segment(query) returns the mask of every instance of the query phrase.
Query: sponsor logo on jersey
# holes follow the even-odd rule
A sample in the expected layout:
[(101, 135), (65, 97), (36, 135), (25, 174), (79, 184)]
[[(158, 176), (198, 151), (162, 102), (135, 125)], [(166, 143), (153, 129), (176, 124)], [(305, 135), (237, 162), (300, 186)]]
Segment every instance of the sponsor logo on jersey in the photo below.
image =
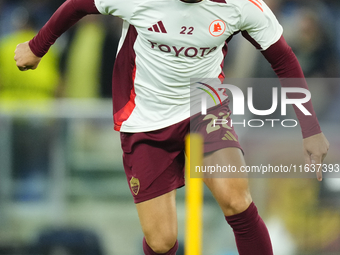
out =
[(220, 20), (216, 20), (212, 22), (209, 27), (209, 31), (212, 36), (216, 37), (220, 36), (224, 33), (226, 29), (226, 25), (224, 21)]
[(217, 47), (216, 46), (211, 48), (209, 47), (199, 47), (201, 48), (195, 47), (184, 47), (171, 46), (164, 44), (159, 44), (155, 42), (148, 40), (150, 42), (152, 50), (153, 49), (157, 48), (161, 51), (167, 53), (173, 53), (178, 58), (180, 53), (184, 54), (184, 56), (192, 58), (197, 56), (202, 57), (206, 56), (217, 49)]
[(148, 27), (148, 31), (151, 31), (159, 33), (167, 33), (167, 32), (162, 21), (158, 21), (158, 22), (149, 28)]
[(139, 193), (140, 186), (140, 182), (138, 178), (132, 177), (130, 181), (130, 185), (131, 189), (135, 196), (136, 195)]

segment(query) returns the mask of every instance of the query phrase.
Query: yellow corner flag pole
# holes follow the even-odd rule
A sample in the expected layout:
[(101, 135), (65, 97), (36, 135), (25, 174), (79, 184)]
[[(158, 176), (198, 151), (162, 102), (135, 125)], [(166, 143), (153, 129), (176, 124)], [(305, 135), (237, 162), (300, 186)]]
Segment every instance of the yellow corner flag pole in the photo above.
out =
[(192, 133), (186, 137), (186, 153), (187, 157), (186, 168), (186, 215), (185, 238), (185, 255), (202, 255), (202, 216), (203, 194), (203, 183), (201, 178), (192, 178), (191, 174), (195, 172), (196, 166), (203, 166), (203, 138), (200, 134), (196, 134)]

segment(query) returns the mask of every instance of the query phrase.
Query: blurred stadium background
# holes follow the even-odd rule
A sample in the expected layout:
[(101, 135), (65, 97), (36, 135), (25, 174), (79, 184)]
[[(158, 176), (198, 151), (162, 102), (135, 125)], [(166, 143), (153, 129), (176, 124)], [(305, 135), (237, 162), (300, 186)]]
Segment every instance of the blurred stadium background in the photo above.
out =
[[(0, 0), (0, 255), (52, 254), (57, 255), (141, 255), (142, 234), (122, 166), (119, 133), (113, 131), (110, 99), (111, 89), (111, 73), (120, 32), (121, 20), (112, 17), (92, 16), (85, 18), (59, 39), (42, 61), (37, 71), (23, 73), (18, 71), (13, 60), (15, 46), (24, 41), (30, 40), (63, 0)], [(314, 179), (277, 179), (255, 178), (250, 180), (253, 197), (270, 230), (276, 255), (327, 255), (340, 254), (340, 179), (327, 178), (320, 184)], [(272, 8), (285, 30), (284, 35), (298, 57), (307, 78), (324, 78), (310, 83), (314, 105), (324, 132), (332, 144), (326, 162), (330, 164), (340, 164), (340, 89), (338, 77), (340, 73), (340, 2), (336, 0), (266, 0), (267, 4)], [(237, 129), (249, 165), (269, 164), (303, 164), (301, 135), (298, 128), (287, 131), (276, 128), (248, 129)], [(237, 255), (236, 249), (231, 231), (209, 192), (205, 191), (203, 255)], [(225, 64), (225, 72), (228, 77), (275, 77), (262, 55), (240, 36), (236, 36), (231, 42)], [(178, 191), (179, 239), (182, 246), (184, 233), (184, 188)], [(255, 94), (265, 96), (255, 101), (255, 106), (264, 107), (270, 103), (270, 90), (265, 87), (258, 87)]]

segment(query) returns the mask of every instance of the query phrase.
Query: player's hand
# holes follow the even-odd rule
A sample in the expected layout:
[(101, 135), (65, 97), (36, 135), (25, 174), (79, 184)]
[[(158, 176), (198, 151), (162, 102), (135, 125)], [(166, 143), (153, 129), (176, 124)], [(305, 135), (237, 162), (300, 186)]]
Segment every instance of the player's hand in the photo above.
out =
[[(305, 164), (311, 165), (312, 164), (322, 164), (323, 161), (327, 154), (329, 147), (329, 143), (323, 133), (321, 133), (309, 137), (304, 139), (303, 140), (305, 162)], [(322, 181), (322, 174), (321, 167), (317, 167), (314, 169), (320, 169), (316, 173), (318, 181)]]
[(15, 52), (15, 56), (14, 59), (16, 62), (16, 64), (20, 71), (25, 71), (31, 69), (33, 70), (36, 69), (41, 59), (41, 58), (36, 56), (31, 50), (27, 40), (27, 42), (22, 43), (17, 45)]

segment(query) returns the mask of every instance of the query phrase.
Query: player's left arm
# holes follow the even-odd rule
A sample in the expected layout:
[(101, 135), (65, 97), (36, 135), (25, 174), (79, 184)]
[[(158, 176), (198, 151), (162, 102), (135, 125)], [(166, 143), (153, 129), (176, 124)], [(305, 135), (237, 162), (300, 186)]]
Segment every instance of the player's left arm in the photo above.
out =
[[(253, 5), (250, 1), (245, 1), (247, 2), (243, 7), (241, 13), (241, 19), (240, 26), (243, 36), (253, 44), (257, 49), (261, 50), (261, 52), (270, 64), (280, 80), (282, 87), (300, 87), (308, 90), (308, 86), (301, 67), (294, 53), (287, 43), (282, 35), (283, 31), (281, 26), (274, 15), (268, 7), (263, 1), (256, 1), (261, 3), (260, 7)], [(329, 143), (322, 132), (311, 101), (310, 100), (302, 105), (312, 114), (310, 115), (304, 115), (294, 104), (293, 107), (301, 127), (303, 139), (305, 162), (307, 164), (321, 164), (327, 153), (329, 147)], [(302, 94), (296, 93), (288, 93), (289, 98), (300, 98)], [(322, 171), (317, 172), (317, 180), (322, 181)], [(286, 79), (288, 78), (296, 78), (294, 79)]]
[[(271, 65), (276, 74), (281, 80), (281, 86), (286, 87), (293, 86), (308, 89), (308, 86), (301, 67), (294, 53), (282, 36), (279, 41), (270, 46), (267, 50), (261, 52)], [(294, 109), (299, 121), (302, 130), (305, 162), (307, 164), (321, 164), (326, 156), (329, 148), (329, 143), (325, 136), (322, 132), (311, 101), (310, 99), (308, 102), (302, 105), (312, 114), (310, 115), (305, 115), (294, 105)], [(317, 172), (317, 178), (320, 182), (322, 180), (322, 171)], [(289, 97), (298, 98), (300, 94), (292, 93)], [(298, 78), (296, 79), (284, 79), (286, 78)]]

